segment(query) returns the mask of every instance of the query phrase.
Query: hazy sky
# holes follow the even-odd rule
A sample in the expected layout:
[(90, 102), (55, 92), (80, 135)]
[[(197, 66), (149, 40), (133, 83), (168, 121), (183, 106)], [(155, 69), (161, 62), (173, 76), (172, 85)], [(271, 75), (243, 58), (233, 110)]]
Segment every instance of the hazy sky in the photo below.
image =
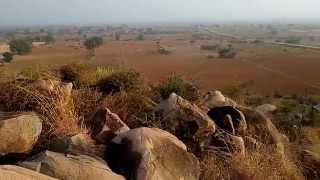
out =
[(134, 22), (156, 22), (199, 21), (234, 20), (262, 20), (285, 19), (316, 19), (320, 20), (320, 0), (0, 0), (0, 25), (34, 25), (79, 23), (83, 24), (92, 23), (112, 23), (117, 22), (121, 23)]

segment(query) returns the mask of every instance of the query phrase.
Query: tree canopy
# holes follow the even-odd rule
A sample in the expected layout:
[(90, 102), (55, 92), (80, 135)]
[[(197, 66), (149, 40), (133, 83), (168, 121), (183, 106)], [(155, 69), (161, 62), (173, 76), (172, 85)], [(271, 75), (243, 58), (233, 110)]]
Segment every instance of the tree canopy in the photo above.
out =
[(85, 46), (88, 50), (92, 50), (95, 49), (103, 44), (103, 39), (100, 37), (94, 36), (96, 37), (92, 37), (86, 40), (84, 44)]
[(10, 50), (14, 53), (16, 53), (20, 55), (26, 54), (30, 52), (32, 48), (31, 43), (29, 41), (20, 39), (13, 39), (15, 40), (11, 40), (9, 44), (10, 46)]

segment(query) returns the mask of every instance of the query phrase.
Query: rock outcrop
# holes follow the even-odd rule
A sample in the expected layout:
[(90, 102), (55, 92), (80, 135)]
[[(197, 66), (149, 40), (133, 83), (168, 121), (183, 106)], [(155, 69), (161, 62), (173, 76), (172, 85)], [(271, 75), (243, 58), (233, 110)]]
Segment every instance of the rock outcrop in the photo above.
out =
[(0, 180), (57, 180), (57, 179), (41, 174), (25, 168), (17, 166), (9, 165), (3, 165), (1, 166), (0, 167)]
[(163, 130), (152, 128), (137, 128), (121, 134), (114, 138), (107, 146), (106, 158), (111, 168), (116, 172), (124, 175), (127, 179), (146, 180), (176, 180), (180, 179), (191, 180), (195, 180), (199, 179), (200, 168), (199, 163), (196, 157), (190, 153), (188, 153), (185, 145), (173, 135)]
[(197, 106), (193, 104), (179, 96), (174, 93), (172, 93), (169, 98), (161, 102), (154, 110), (155, 114), (161, 115), (164, 120), (165, 121), (176, 121), (177, 119), (181, 119), (185, 122), (182, 123), (193, 122), (195, 122), (198, 127), (198, 128), (194, 136), (198, 138), (208, 137), (214, 133), (216, 129), (215, 123), (210, 118), (210, 117)]
[(124, 180), (123, 177), (111, 171), (107, 164), (102, 159), (96, 158), (91, 157), (86, 155), (79, 155), (63, 154), (49, 151), (45, 151), (35, 156), (24, 162), (19, 164), (24, 167), (38, 172), (58, 179), (69, 180), (107, 180), (105, 179), (112, 180)]
[(253, 133), (256, 137), (260, 137), (260, 141), (261, 141), (268, 144), (273, 144), (276, 146), (277, 150), (280, 154), (284, 154), (284, 145), (285, 139), (283, 134), (281, 134), (269, 118), (263, 113), (247, 107), (240, 107), (240, 110), (244, 113), (247, 118), (248, 127), (249, 127), (251, 133)]
[(243, 113), (236, 108), (231, 106), (223, 106), (219, 107), (211, 108), (208, 112), (209, 117), (215, 122), (218, 127), (224, 130), (233, 135), (243, 134), (246, 130), (247, 129), (247, 125), (245, 117)]
[(27, 153), (31, 151), (34, 145), (37, 141), (41, 133), (42, 129), (42, 121), (39, 116), (34, 113), (7, 113), (1, 112), (0, 115), (0, 155), (4, 155), (12, 153)]
[(82, 133), (69, 137), (58, 138), (51, 141), (50, 146), (50, 150), (57, 152), (63, 153), (78, 154), (94, 155), (95, 156), (103, 157), (105, 152), (105, 146), (102, 144), (97, 144), (95, 140), (93, 140), (89, 134), (83, 133)]
[(113, 113), (107, 108), (102, 108), (96, 112), (91, 122), (93, 123), (88, 126), (90, 127), (93, 138), (100, 143), (105, 143), (109, 141), (117, 135), (129, 131), (130, 129), (120, 118), (117, 114)]
[(229, 106), (233, 107), (237, 107), (238, 105), (236, 102), (229, 98), (224, 96), (220, 91), (211, 91), (213, 92), (208, 92), (201, 102), (200, 103), (200, 107), (205, 110), (208, 111), (211, 109), (218, 107)]

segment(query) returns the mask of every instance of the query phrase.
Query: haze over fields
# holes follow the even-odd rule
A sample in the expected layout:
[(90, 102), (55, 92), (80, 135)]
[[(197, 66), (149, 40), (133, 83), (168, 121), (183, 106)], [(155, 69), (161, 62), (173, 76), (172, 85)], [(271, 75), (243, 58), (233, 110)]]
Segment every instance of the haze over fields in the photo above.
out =
[(290, 20), (294, 19), (305, 20), (316, 20), (320, 18), (320, 0), (222, 0), (187, 0), (120, 0), (70, 0), (66, 1), (42, 0), (0, 0), (0, 26), (19, 25), (34, 25), (67, 24), (113, 23), (156, 22), (175, 22), (206, 21), (236, 21), (240, 20), (244, 21), (263, 20)]

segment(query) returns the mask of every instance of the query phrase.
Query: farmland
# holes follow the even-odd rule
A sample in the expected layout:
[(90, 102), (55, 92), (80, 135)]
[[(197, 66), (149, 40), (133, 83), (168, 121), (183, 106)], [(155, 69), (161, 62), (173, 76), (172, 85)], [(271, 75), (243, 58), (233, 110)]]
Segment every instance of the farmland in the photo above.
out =
[[(95, 58), (89, 61), (86, 55), (87, 52), (85, 48), (81, 46), (81, 41), (70, 41), (60, 36), (55, 43), (45, 46), (34, 48), (31, 53), (23, 56), (16, 56), (14, 61), (3, 68), (14, 72), (18, 72), (29, 67), (52, 67), (75, 62), (82, 62), (100, 66), (111, 66), (119, 68), (134, 69), (143, 74), (148, 82), (160, 82), (172, 73), (181, 74), (193, 82), (204, 91), (216, 89), (221, 89), (231, 86), (238, 86), (242, 84), (246, 84), (246, 90), (256, 93), (266, 95), (270, 95), (274, 93), (295, 94), (303, 94), (307, 92), (319, 92), (320, 86), (320, 73), (318, 70), (320, 66), (320, 51), (300, 48), (294, 48), (265, 44), (253, 44), (228, 40), (218, 37), (213, 37), (202, 39), (195, 39), (193, 29), (173, 32), (146, 34), (143, 41), (134, 40), (134, 34), (127, 34), (122, 36), (122, 40), (116, 41), (109, 38), (103, 45), (97, 49)], [(237, 55), (234, 59), (215, 58), (215, 51), (205, 50), (200, 49), (200, 45), (215, 45), (232, 44), (233, 48), (237, 51)], [(171, 51), (168, 55), (159, 54), (157, 42)], [(228, 28), (224, 28), (225, 31), (228, 32)], [(257, 37), (261, 38), (261, 32)], [(214, 58), (207, 58), (212, 55)]]

